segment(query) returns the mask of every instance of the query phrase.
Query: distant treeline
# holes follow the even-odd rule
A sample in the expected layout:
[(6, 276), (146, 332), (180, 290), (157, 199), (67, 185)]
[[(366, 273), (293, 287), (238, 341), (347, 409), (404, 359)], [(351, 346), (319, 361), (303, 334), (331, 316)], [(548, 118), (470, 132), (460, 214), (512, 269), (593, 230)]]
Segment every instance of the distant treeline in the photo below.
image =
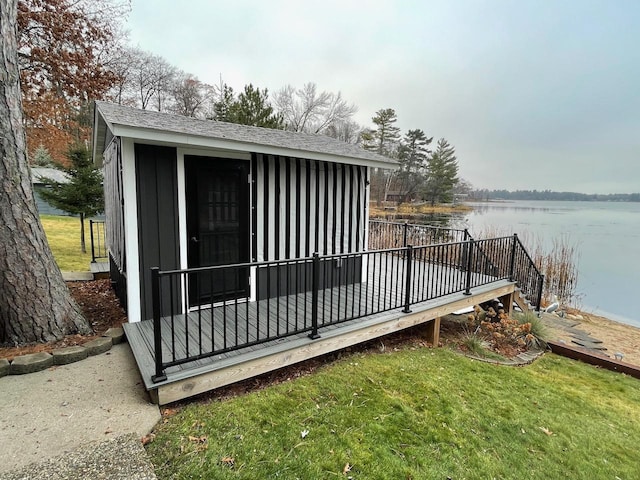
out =
[(599, 201), (622, 202), (640, 202), (640, 193), (624, 194), (588, 194), (573, 192), (558, 192), (547, 190), (542, 191), (534, 190), (518, 190), (514, 191), (502, 190), (492, 190), (483, 189), (472, 191), (469, 196), (470, 200), (547, 200), (570, 201)]

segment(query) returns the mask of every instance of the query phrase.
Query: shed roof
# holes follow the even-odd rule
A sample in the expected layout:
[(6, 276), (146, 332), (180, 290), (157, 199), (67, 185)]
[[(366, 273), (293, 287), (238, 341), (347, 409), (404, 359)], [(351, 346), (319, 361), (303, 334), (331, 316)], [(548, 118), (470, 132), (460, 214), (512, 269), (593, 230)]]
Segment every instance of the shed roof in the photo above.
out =
[(95, 101), (93, 149), (95, 163), (101, 163), (107, 137), (107, 128), (115, 136), (127, 137), (142, 141), (147, 141), (195, 147), (216, 148), (225, 150), (284, 155), (301, 158), (365, 165), (386, 168), (397, 168), (396, 161), (359, 147), (324, 135), (285, 131), (195, 118), (128, 107), (106, 102)]
[(35, 184), (39, 184), (43, 183), (43, 179), (49, 179), (59, 183), (69, 183), (69, 177), (67, 173), (61, 170), (55, 168), (45, 167), (30, 167), (32, 183)]

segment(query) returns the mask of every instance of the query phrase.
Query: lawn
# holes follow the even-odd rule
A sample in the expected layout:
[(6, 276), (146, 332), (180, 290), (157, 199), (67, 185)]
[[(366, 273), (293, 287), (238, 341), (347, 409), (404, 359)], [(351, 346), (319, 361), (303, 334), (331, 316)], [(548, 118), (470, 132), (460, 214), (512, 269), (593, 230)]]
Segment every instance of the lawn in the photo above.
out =
[(85, 229), (87, 254), (81, 253), (80, 234), (80, 221), (78, 217), (43, 215), (40, 217), (46, 234), (48, 242), (58, 265), (62, 271), (89, 271), (89, 265), (91, 261), (89, 221), (85, 220)]
[(411, 479), (442, 478), (462, 479), (637, 478), (640, 437), (640, 384), (638, 380), (549, 354), (527, 367), (505, 367), (472, 360), (444, 348), (434, 350), (412, 345), (387, 353), (357, 353), (322, 367), (316, 373), (230, 399), (193, 402), (167, 418), (157, 427), (155, 440), (147, 446), (159, 479), (209, 478), (213, 479), (298, 478)]

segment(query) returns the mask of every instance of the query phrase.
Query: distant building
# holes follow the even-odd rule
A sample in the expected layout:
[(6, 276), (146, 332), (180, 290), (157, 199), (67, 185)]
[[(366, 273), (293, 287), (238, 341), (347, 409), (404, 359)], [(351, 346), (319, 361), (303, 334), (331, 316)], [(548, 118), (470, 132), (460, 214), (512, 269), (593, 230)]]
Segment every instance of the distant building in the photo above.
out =
[(43, 179), (47, 178), (62, 183), (67, 183), (69, 180), (66, 173), (58, 169), (46, 167), (31, 167), (31, 176), (35, 199), (38, 211), (40, 215), (59, 215), (70, 216), (70, 214), (54, 207), (45, 201), (40, 194), (41, 191), (47, 188), (43, 182)]

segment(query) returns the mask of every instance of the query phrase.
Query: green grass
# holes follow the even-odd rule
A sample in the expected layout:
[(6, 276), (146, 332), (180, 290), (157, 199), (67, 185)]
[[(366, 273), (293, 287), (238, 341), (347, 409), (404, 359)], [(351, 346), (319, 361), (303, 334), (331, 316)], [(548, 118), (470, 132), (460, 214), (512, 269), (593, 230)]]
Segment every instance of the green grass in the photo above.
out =
[[(355, 354), (320, 369), (317, 373), (228, 400), (188, 405), (157, 428), (155, 440), (147, 447), (159, 479), (347, 478), (390, 479), (454, 478), (459, 479), (637, 478), (637, 449), (640, 444), (640, 384), (638, 380), (549, 354), (526, 368), (498, 366), (468, 359), (446, 349), (406, 348), (396, 352), (380, 354)], [(342, 475), (346, 464), (352, 466), (350, 473)]]
[(88, 271), (91, 260), (90, 247), (91, 249), (90, 241), (89, 220), (85, 221), (86, 248), (88, 253), (84, 254), (81, 252), (80, 235), (80, 222), (79, 218), (62, 216), (42, 215), (40, 218), (47, 237), (48, 242), (58, 265), (62, 271)]

